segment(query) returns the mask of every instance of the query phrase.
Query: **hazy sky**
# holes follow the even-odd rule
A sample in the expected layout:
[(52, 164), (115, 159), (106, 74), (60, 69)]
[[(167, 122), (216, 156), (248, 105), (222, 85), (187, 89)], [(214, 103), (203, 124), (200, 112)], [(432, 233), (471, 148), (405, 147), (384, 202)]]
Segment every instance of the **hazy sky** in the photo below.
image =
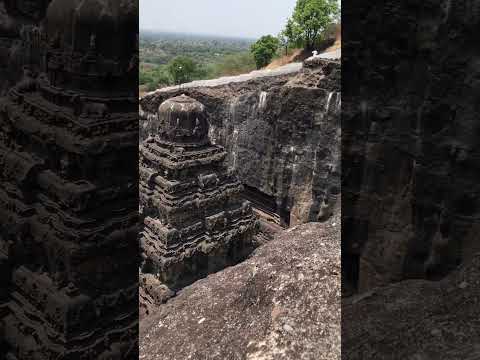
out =
[(197, 33), (239, 37), (257, 37), (268, 34), (277, 35), (282, 29), (288, 17), (292, 14), (296, 0), (139, 0), (140, 6), (140, 29), (145, 30), (157, 30), (177, 32)]

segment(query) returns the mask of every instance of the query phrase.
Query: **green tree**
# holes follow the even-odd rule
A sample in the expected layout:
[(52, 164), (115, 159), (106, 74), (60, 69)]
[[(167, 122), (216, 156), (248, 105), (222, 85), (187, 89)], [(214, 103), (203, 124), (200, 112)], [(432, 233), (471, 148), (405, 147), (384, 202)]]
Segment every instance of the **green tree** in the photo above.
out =
[(270, 35), (267, 35), (262, 37), (256, 42), (251, 46), (251, 51), (256, 63), (257, 69), (267, 66), (271, 61), (275, 55), (278, 49), (280, 44), (278, 39)]
[(187, 57), (183, 56), (178, 56), (170, 61), (167, 66), (167, 70), (173, 80), (175, 84), (179, 84), (189, 82), (193, 80), (198, 70), (197, 65), (193, 60)]
[(286, 45), (287, 48), (294, 45), (298, 45), (300, 38), (301, 30), (297, 24), (296, 24), (292, 18), (289, 18), (286, 25), (284, 30), (281, 33), (287, 44)]
[(338, 0), (298, 0), (292, 17), (287, 24), (286, 31), (289, 26), (288, 32), (292, 35), (292, 39), (296, 37), (303, 42), (303, 44), (306, 50), (313, 50), (315, 45), (330, 25), (338, 19), (339, 9)]

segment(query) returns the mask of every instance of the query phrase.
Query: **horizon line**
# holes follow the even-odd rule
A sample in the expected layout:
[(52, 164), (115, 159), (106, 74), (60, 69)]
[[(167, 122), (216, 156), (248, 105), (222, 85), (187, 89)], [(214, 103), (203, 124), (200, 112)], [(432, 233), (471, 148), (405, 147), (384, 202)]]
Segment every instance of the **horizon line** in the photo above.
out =
[(139, 28), (139, 33), (146, 32), (160, 33), (180, 35), (186, 35), (207, 36), (212, 37), (223, 38), (251, 40), (256, 40), (262, 36), (256, 37), (243, 35), (221, 35), (209, 33), (195, 32), (187, 32), (168, 30), (155, 29), (143, 28)]

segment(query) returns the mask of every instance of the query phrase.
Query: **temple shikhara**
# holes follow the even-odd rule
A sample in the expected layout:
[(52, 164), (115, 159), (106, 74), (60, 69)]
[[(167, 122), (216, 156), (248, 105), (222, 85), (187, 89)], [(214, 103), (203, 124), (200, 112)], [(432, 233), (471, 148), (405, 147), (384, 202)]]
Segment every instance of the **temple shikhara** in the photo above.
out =
[(141, 236), (142, 263), (141, 272), (155, 277), (159, 284), (163, 284), (172, 289), (177, 289), (189, 284), (198, 279), (240, 261), (251, 252), (253, 245), (253, 237), (257, 224), (249, 202), (242, 199), (242, 186), (234, 172), (224, 164), (226, 153), (223, 147), (211, 144), (208, 136), (209, 125), (205, 108), (201, 103), (189, 97), (183, 95), (166, 100), (159, 106), (158, 115), (150, 135), (140, 146), (140, 194), (141, 214), (144, 219), (144, 229)]
[(20, 37), (16, 44), (23, 63), (23, 76), (0, 100), (0, 277), (2, 292), (0, 296), (0, 331), (4, 338), (5, 359), (111, 359), (134, 358), (138, 352), (138, 259), (134, 255), (138, 250), (138, 115), (136, 85), (137, 76), (138, 8), (129, 1), (85, 0), (54, 0), (49, 5), (45, 19), (39, 26), (24, 26), (24, 13), (32, 1), (18, 1), (26, 6), (17, 9), (11, 4), (6, 8), (18, 22)]

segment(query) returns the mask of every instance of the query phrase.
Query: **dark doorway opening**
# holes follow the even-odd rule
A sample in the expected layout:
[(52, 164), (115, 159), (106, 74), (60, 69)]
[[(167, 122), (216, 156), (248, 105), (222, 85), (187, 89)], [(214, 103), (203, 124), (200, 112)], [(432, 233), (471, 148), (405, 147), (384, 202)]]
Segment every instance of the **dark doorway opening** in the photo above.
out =
[(290, 211), (286, 209), (280, 208), (277, 206), (277, 202), (275, 197), (267, 194), (263, 192), (252, 186), (244, 185), (243, 197), (247, 200), (251, 202), (252, 206), (257, 214), (265, 221), (279, 225), (283, 227), (288, 227), (290, 223)]

